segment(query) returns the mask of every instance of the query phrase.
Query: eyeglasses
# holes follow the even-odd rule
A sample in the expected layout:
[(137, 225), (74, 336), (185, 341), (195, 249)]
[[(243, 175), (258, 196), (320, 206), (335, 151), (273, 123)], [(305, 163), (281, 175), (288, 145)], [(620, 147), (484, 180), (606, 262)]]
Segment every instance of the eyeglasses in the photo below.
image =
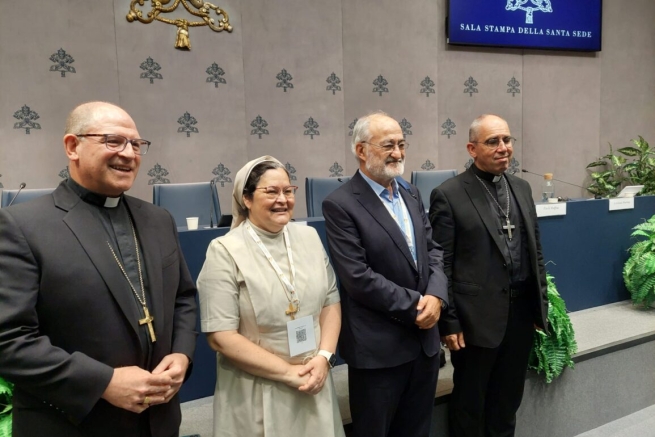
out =
[(488, 147), (494, 149), (499, 148), (501, 141), (505, 146), (509, 147), (513, 147), (513, 146), (517, 140), (513, 137), (509, 136), (504, 137), (500, 138), (499, 137), (491, 138), (483, 142), (475, 141), (470, 141), (473, 143), (483, 144)]
[(263, 190), (264, 194), (267, 198), (272, 200), (278, 198), (281, 192), (287, 199), (293, 199), (295, 196), (296, 190), (300, 187), (296, 186), (289, 186), (281, 188), (274, 186), (269, 186), (265, 187), (256, 187), (255, 190)]
[(129, 142), (131, 144), (133, 151), (136, 155), (145, 155), (149, 148), (151, 142), (143, 139), (129, 139), (120, 135), (112, 134), (78, 134), (77, 137), (101, 137), (105, 138), (102, 140), (108, 149), (115, 152), (120, 152), (124, 150)]
[(362, 141), (362, 142), (383, 150), (383, 151), (391, 153), (397, 147), (402, 152), (409, 148), (409, 143), (402, 141), (395, 143), (391, 142), (383, 144), (374, 144), (366, 141)]

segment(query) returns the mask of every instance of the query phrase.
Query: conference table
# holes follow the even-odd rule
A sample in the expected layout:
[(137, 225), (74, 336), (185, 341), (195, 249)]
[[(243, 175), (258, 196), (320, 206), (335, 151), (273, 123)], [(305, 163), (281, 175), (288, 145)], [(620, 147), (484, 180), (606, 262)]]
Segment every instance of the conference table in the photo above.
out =
[[(655, 214), (655, 196), (634, 197), (634, 208), (610, 210), (610, 199), (570, 201), (565, 203), (566, 214), (542, 217), (538, 220), (546, 269), (553, 277), (558, 290), (564, 299), (569, 311), (576, 311), (622, 301), (630, 298), (622, 279), (623, 266), (629, 255), (627, 250), (635, 241), (630, 236), (634, 226), (645, 221)], [(216, 381), (215, 352), (209, 348), (204, 334), (199, 333), (196, 350), (193, 360), (193, 373), (181, 389), (180, 395), (183, 402), (213, 395)], [(178, 230), (182, 250), (192, 276), (195, 281), (203, 265), (207, 248), (212, 240), (227, 233), (229, 228), (206, 228), (190, 231), (181, 226)], [(324, 219), (320, 218), (296, 219), (315, 228), (327, 250)], [(540, 205), (544, 207), (552, 209), (552, 205)]]

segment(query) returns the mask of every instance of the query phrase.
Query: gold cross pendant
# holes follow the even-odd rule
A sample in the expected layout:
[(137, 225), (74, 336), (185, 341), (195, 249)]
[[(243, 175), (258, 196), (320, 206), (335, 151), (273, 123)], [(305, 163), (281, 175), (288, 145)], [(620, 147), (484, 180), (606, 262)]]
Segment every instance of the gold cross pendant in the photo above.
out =
[(287, 310), (285, 312), (286, 315), (290, 316), (292, 320), (295, 320), (295, 315), (298, 311), (298, 307), (293, 305), (293, 303), (291, 302), (289, 302), (289, 306)]
[(142, 325), (147, 324), (148, 326), (149, 333), (151, 340), (152, 343), (156, 342), (156, 338), (152, 322), (154, 321), (154, 317), (149, 314), (148, 308), (144, 305), (143, 304), (143, 308), (145, 316), (144, 318), (139, 320), (139, 325)]

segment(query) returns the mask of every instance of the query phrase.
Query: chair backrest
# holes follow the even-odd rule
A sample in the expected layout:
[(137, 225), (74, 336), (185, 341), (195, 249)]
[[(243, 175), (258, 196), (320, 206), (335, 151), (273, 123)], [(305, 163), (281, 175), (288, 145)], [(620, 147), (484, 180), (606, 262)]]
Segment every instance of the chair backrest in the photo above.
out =
[(331, 177), (327, 178), (306, 178), (305, 189), (307, 208), (307, 217), (322, 217), (322, 202), (332, 191), (336, 190), (339, 186), (348, 181), (351, 177)]
[(166, 209), (171, 213), (178, 227), (186, 227), (186, 217), (199, 217), (198, 222), (200, 226), (205, 226), (213, 222), (215, 227), (221, 215), (217, 189), (214, 183), (206, 182), (200, 182), (198, 183), (160, 184), (153, 185), (153, 203)]
[(430, 196), (433, 189), (441, 184), (446, 180), (451, 178), (457, 176), (457, 169), (448, 169), (446, 170), (420, 171), (412, 171), (411, 178), (411, 183), (417, 187), (421, 195), (425, 210), (428, 211), (430, 204)]
[(43, 188), (41, 189), (24, 189), (20, 191), (20, 195), (16, 196), (19, 190), (2, 190), (0, 205), (3, 208), (8, 206), (12, 201), (15, 197), (15, 199), (12, 205), (23, 203), (42, 196), (47, 195), (53, 192), (56, 188)]

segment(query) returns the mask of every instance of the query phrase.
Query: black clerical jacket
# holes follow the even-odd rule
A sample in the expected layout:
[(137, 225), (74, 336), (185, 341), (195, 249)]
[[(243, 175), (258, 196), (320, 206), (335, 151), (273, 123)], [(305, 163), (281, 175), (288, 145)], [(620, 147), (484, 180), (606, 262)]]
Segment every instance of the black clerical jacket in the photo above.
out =
[[(107, 246), (107, 234), (86, 203), (63, 182), (52, 195), (0, 210), (0, 375), (15, 383), (14, 404), (14, 437), (33, 436), (139, 436), (139, 427), (149, 420), (153, 437), (177, 435), (181, 417), (178, 396), (166, 404), (153, 406), (142, 416), (113, 406), (101, 398), (116, 367), (140, 365), (143, 353), (137, 330), (142, 329), (133, 313), (134, 299), (124, 277)], [(157, 340), (153, 347), (151, 370), (168, 354), (176, 352), (193, 357), (196, 339), (196, 289), (183, 258), (173, 219), (167, 211), (132, 197), (124, 196), (132, 216), (142, 250), (150, 286), (148, 307), (153, 316)]]
[[(468, 171), (448, 180), (432, 191), (429, 214), (433, 232), (433, 239), (444, 248), (444, 270), (448, 278), (449, 308), (440, 318), (439, 325), (441, 336), (463, 332), (466, 344), (490, 348), (497, 347), (505, 335), (510, 307), (510, 261), (506, 256), (504, 236), (498, 225), (497, 213), (490, 207), (487, 193), (472, 171)], [(547, 284), (536, 213), (529, 183), (506, 173), (508, 183), (518, 204), (527, 239), (522, 243), (527, 245), (528, 258), (521, 261), (529, 264), (531, 275), (526, 291), (533, 304), (533, 317), (535, 325), (542, 328), (547, 328)]]

